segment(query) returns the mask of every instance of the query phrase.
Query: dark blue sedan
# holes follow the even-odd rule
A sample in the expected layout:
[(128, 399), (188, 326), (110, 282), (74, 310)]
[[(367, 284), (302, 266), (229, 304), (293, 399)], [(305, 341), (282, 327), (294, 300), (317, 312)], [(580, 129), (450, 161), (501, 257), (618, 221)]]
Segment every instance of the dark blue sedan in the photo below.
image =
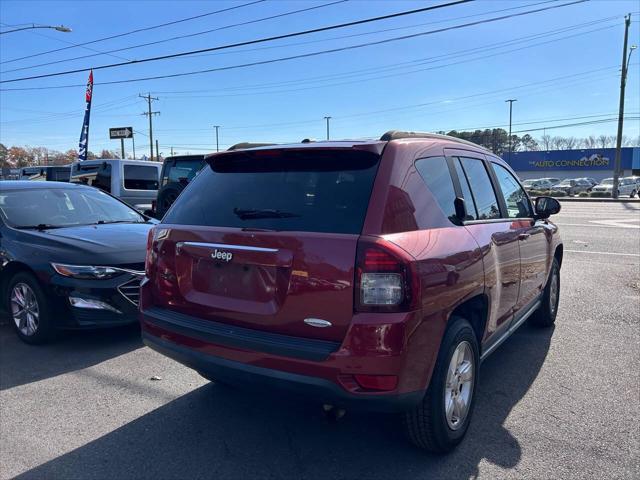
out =
[(113, 326), (136, 322), (139, 284), (144, 275), (147, 233), (156, 221), (145, 216), (121, 201), (98, 189), (88, 186), (58, 182), (1, 181), (0, 186), (0, 293), (3, 307), (9, 312), (18, 335), (25, 342), (34, 344), (49, 341), (59, 328), (89, 328)]

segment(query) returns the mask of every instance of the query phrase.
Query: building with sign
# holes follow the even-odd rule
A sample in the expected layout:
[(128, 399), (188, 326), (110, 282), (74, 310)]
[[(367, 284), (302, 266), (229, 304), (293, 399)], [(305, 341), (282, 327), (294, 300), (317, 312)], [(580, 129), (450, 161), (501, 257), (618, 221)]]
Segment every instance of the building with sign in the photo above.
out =
[[(594, 149), (512, 152), (510, 158), (508, 152), (503, 155), (504, 160), (508, 162), (522, 180), (549, 177), (562, 178), (573, 178), (590, 177), (599, 181), (605, 178), (612, 177), (615, 161), (615, 148), (599, 148)], [(621, 167), (625, 173), (621, 176), (640, 175), (640, 147), (635, 147), (622, 147)]]

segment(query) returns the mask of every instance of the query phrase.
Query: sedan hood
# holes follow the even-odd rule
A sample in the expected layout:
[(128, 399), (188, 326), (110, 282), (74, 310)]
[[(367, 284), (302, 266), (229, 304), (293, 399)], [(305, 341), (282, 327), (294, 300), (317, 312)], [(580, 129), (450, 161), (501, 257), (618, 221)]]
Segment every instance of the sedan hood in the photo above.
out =
[(20, 231), (23, 242), (37, 248), (38, 252), (51, 261), (65, 263), (78, 264), (117, 265), (139, 263), (144, 262), (146, 251), (146, 241), (148, 232), (154, 225), (150, 223), (128, 223), (120, 224), (89, 225), (45, 230), (41, 231), (29, 230)]

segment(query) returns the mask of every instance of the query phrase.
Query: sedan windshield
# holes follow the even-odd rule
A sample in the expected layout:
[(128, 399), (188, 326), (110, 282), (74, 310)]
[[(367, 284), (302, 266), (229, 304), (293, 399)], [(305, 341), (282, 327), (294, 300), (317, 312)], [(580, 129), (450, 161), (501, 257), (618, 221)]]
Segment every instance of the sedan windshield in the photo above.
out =
[(112, 223), (142, 223), (146, 221), (144, 217), (134, 210), (98, 189), (86, 187), (73, 187), (71, 188), (32, 188), (21, 190), (11, 190), (0, 193), (0, 211), (8, 224), (16, 228), (57, 228), (78, 225)]

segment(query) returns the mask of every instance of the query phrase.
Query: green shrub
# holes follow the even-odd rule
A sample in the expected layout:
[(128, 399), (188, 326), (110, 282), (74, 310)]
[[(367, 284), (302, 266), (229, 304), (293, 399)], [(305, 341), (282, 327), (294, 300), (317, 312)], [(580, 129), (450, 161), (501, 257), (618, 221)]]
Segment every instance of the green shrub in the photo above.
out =
[(590, 194), (591, 197), (601, 197), (599, 198), (607, 197), (611, 197), (611, 192), (607, 191), (594, 191), (590, 192)]
[(561, 190), (551, 190), (549, 194), (550, 196), (555, 197), (563, 197), (567, 196), (567, 193)]
[(589, 192), (583, 191), (578, 194), (579, 197), (589, 197)]

